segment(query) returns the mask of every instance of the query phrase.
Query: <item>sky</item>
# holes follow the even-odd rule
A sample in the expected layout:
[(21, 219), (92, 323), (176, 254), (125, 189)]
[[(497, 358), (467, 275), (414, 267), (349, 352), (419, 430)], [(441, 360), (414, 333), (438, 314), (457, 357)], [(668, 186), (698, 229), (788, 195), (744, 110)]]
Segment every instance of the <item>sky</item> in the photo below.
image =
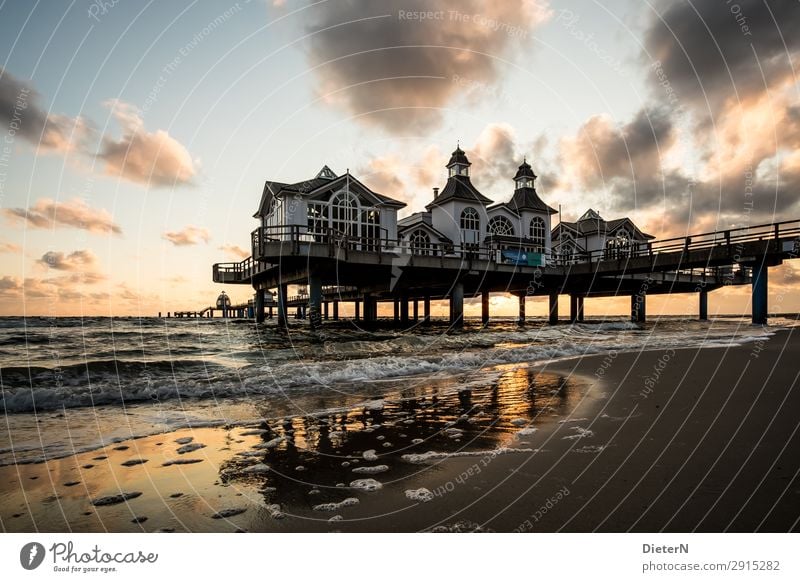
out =
[[(535, 167), (539, 195), (571, 221), (593, 207), (606, 219), (629, 216), (645, 231), (661, 238), (800, 218), (800, 88), (796, 71), (800, 49), (800, 4), (796, 0), (644, 1), (633, 0), (484, 2), (476, 0), (271, 0), (146, 2), (129, 0), (0, 2), (0, 315), (149, 315), (210, 305), (222, 288), (211, 281), (211, 264), (245, 258), (264, 180), (294, 182), (313, 177), (325, 163), (339, 174), (347, 169), (373, 189), (409, 204), (402, 214), (421, 210), (446, 179), (445, 162), (458, 142), (471, 159), (473, 182), (495, 202), (511, 198), (513, 174), (524, 156)], [(789, 262), (771, 270), (771, 310), (800, 312), (800, 266)], [(748, 288), (723, 288), (711, 294), (710, 313), (749, 313)], [(695, 297), (650, 298), (649, 315), (695, 312)], [(587, 301), (587, 315), (623, 313), (630, 307), (627, 298)], [(511, 315), (516, 312), (516, 298), (494, 297), (494, 312)], [(226, 287), (235, 302), (249, 298), (249, 287)], [(545, 312), (544, 300), (531, 299), (533, 315)]]

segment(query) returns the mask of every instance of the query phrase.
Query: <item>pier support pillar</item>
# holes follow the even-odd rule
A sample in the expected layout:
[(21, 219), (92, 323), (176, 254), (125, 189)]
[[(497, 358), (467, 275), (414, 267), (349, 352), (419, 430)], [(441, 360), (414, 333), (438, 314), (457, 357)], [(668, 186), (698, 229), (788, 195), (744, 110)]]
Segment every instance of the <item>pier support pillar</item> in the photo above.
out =
[(400, 306), (398, 298), (393, 300), (394, 309), (394, 313), (393, 318), (395, 323), (399, 322), (400, 316)]
[(579, 295), (570, 295), (570, 322), (573, 323), (583, 322), (584, 318), (584, 297)]
[(354, 303), (354, 317), (355, 321), (359, 321), (360, 317), (360, 309), (361, 303), (359, 300), (355, 300)]
[(324, 319), (327, 320), (329, 319), (329, 302), (324, 302), (323, 305), (323, 309)]
[(764, 325), (768, 324), (768, 265), (763, 260), (753, 265), (752, 270), (752, 323)]
[(548, 322), (550, 325), (554, 325), (558, 324), (559, 315), (558, 306), (558, 293), (550, 293), (549, 298), (549, 312)]
[(642, 323), (646, 322), (646, 295), (643, 293), (639, 293), (631, 296), (631, 322)]
[(431, 306), (430, 304), (431, 300), (429, 295), (425, 295), (423, 299), (423, 324), (430, 324), (431, 318)]
[(481, 295), (481, 319), (483, 326), (488, 325), (490, 318), (490, 295), (489, 291), (483, 291)]
[(708, 290), (702, 289), (699, 293), (699, 321), (708, 321)]
[(265, 289), (256, 289), (255, 306), (255, 318), (257, 323), (263, 323), (265, 316)]
[(321, 280), (318, 275), (310, 275), (308, 281), (309, 298), (308, 309), (308, 318), (312, 329), (317, 329), (321, 326), (322, 318), (322, 310), (323, 298)]
[(278, 310), (278, 326), (281, 328), (288, 328), (288, 315), (287, 311), (288, 291), (288, 287), (286, 284), (282, 284), (277, 287)]
[(455, 328), (459, 328), (463, 327), (463, 315), (464, 293), (464, 288), (462, 283), (458, 282), (453, 285), (450, 300), (450, 319), (451, 327)]
[(402, 325), (407, 326), (409, 322), (409, 300), (407, 296), (403, 296), (400, 300), (400, 320)]
[(338, 321), (339, 317), (339, 301), (334, 299), (333, 304), (333, 319), (334, 321)]
[(526, 294), (522, 293), (518, 297), (518, 316), (517, 325), (521, 326), (525, 326), (526, 314)]
[(413, 320), (414, 322), (418, 322), (419, 318), (419, 304), (418, 299), (415, 298), (413, 301)]

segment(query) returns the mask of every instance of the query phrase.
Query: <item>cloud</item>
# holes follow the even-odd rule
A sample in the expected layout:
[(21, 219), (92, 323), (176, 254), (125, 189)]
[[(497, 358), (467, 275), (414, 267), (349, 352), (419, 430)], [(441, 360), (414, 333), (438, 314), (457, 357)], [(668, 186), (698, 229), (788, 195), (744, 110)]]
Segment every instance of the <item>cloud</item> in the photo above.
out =
[[(389, 0), (382, 2), (351, 0), (347, 2), (328, 2), (314, 8), (315, 22), (309, 26), (309, 59), (314, 67), (319, 91), (328, 103), (338, 107), (365, 123), (378, 126), (394, 133), (430, 131), (440, 124), (443, 110), (464, 92), (459, 79), (473, 83), (490, 84), (498, 82), (505, 60), (530, 50), (529, 36), (532, 30), (552, 15), (547, 3), (534, 1), (488, 3), (477, 0), (442, 0), (434, 8), (423, 0)], [(418, 14), (435, 15), (421, 20)]]
[(67, 254), (62, 252), (50, 251), (46, 252), (37, 262), (44, 267), (61, 271), (75, 271), (92, 270), (96, 265), (96, 256), (89, 250), (80, 250)]
[(23, 250), (19, 245), (12, 243), (0, 243), (0, 253), (19, 253)]
[(0, 66), (0, 123), (7, 131), (7, 140), (18, 136), (37, 146), (40, 151), (51, 151), (66, 152), (83, 148), (87, 139), (93, 134), (93, 130), (83, 118), (71, 118), (66, 116), (48, 113), (39, 104), (40, 96), (29, 84), (16, 78)]
[(101, 234), (111, 233), (119, 235), (123, 233), (121, 227), (114, 223), (111, 215), (106, 210), (90, 208), (83, 199), (75, 198), (64, 202), (60, 202), (47, 198), (39, 199), (30, 209), (16, 208), (3, 209), (4, 214), (11, 219), (23, 219), (29, 227), (52, 229), (59, 227), (71, 227)]
[(176, 246), (189, 246), (198, 244), (202, 242), (208, 243), (211, 238), (209, 231), (204, 228), (190, 225), (178, 231), (169, 231), (163, 234), (163, 238), (169, 241)]
[(50, 270), (64, 272), (63, 276), (49, 278), (45, 280), (48, 284), (56, 284), (60, 292), (66, 292), (71, 289), (73, 285), (92, 285), (108, 279), (106, 275), (100, 272), (96, 257), (91, 250), (78, 250), (70, 253), (66, 253), (58, 251), (48, 251), (37, 261), (37, 265)]
[(111, 109), (113, 115), (122, 128), (122, 135), (119, 141), (105, 135), (98, 157), (105, 161), (105, 174), (121, 177), (136, 183), (155, 186), (169, 186), (190, 184), (197, 171), (196, 166), (187, 149), (179, 142), (163, 130), (147, 132), (137, 109), (133, 106), (118, 100), (111, 100), (106, 103)]
[(252, 254), (250, 251), (240, 246), (232, 244), (226, 244), (219, 247), (219, 251), (220, 249), (229, 255), (235, 258), (243, 259), (248, 257)]
[(673, 91), (675, 100), (712, 115), (724, 101), (745, 99), (789, 78), (794, 78), (792, 67), (800, 50), (800, 3), (794, 0), (777, 0), (766, 5), (763, 0), (739, 0), (725, 3), (675, 1), (668, 3), (665, 10), (652, 19), (644, 37), (648, 64), (652, 64), (650, 77), (655, 93)]

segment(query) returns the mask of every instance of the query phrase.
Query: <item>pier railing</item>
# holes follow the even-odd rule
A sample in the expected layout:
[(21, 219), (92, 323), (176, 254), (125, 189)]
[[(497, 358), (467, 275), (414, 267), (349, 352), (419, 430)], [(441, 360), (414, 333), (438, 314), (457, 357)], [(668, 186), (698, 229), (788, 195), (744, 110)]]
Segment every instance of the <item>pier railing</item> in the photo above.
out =
[[(220, 282), (246, 282), (271, 265), (266, 259), (268, 251), (275, 255), (274, 244), (280, 243), (280, 255), (300, 255), (307, 244), (327, 245), (329, 257), (347, 257), (349, 252), (354, 251), (381, 254), (463, 258), (467, 260), (484, 260), (509, 263), (509, 251), (535, 253), (539, 249), (536, 241), (524, 238), (514, 239), (507, 237), (493, 240), (490, 245), (463, 243), (431, 243), (387, 238), (381, 230), (381, 236), (373, 237), (359, 236), (329, 228), (312, 229), (301, 225), (261, 227), (253, 231), (251, 238), (253, 255), (240, 262), (215, 264), (213, 268), (214, 280)], [(632, 241), (628, 244), (618, 242), (604, 249), (571, 253), (567, 255), (556, 253), (545, 257), (547, 265), (566, 266), (588, 262), (629, 259), (646, 256), (689, 251), (726, 246), (734, 256), (739, 248), (749, 242), (794, 239), (793, 253), (800, 253), (800, 219), (724, 230), (651, 241)], [(776, 248), (776, 253), (786, 250)]]

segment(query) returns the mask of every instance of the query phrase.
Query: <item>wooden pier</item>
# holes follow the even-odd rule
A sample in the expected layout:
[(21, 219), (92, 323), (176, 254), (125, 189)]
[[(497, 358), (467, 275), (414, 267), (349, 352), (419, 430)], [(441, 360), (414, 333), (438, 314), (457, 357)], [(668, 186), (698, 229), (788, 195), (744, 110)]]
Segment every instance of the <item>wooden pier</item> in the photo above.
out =
[[(582, 321), (586, 299), (594, 297), (630, 296), (632, 321), (645, 322), (647, 295), (690, 293), (698, 295), (698, 315), (702, 320), (708, 317), (708, 293), (729, 285), (752, 285), (752, 322), (767, 324), (768, 268), (797, 257), (800, 247), (800, 221), (796, 220), (648, 242), (646, 246), (620, 252), (596, 251), (538, 267), (506, 262), (498, 249), (472, 245), (428, 245), (421, 249), (401, 240), (359, 238), (329, 230), (321, 234), (300, 226), (258, 227), (251, 235), (253, 256), (237, 263), (221, 263), (213, 265), (213, 280), (218, 283), (253, 286), (256, 295), (253, 307), (255, 320), (262, 323), (274, 306), (280, 326), (288, 325), (290, 306), (305, 309), (312, 328), (320, 325), (330, 304), (337, 320), (340, 302), (353, 302), (356, 317), (368, 321), (376, 320), (379, 302), (393, 302), (395, 319), (404, 324), (418, 320), (422, 303), (422, 321), (430, 321), (431, 300), (450, 300), (450, 325), (463, 326), (464, 298), (481, 298), (483, 322), (489, 322), (489, 293), (508, 293), (519, 297), (519, 323), (524, 323), (526, 297), (549, 297), (549, 323), (559, 323), (558, 295), (570, 295), (570, 321)], [(307, 297), (288, 297), (288, 285), (305, 285), (309, 291)], [(275, 301), (267, 302), (268, 290), (274, 290)]]

